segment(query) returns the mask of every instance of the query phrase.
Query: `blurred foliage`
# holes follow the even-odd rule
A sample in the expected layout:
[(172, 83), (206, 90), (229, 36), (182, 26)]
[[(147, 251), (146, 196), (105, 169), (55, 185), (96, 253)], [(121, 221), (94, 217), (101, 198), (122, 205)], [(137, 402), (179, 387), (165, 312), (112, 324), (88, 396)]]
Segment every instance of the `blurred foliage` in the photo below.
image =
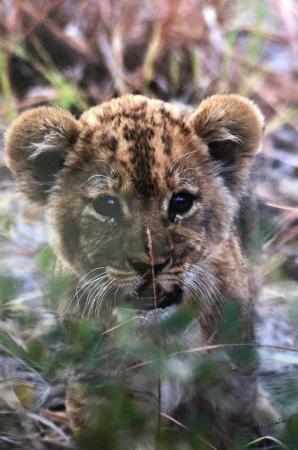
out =
[(49, 245), (45, 245), (39, 252), (36, 258), (36, 265), (38, 269), (39, 270), (43, 272), (47, 272), (55, 270), (54, 269), (55, 263), (56, 261), (56, 257), (52, 249)]
[[(116, 6), (112, 0), (90, 0), (67, 2), (60, 0), (52, 0), (46, 4), (40, 0), (28, 0), (21, 2), (16, 0), (11, 2), (3, 1), (1, 5), (3, 18), (0, 24), (3, 38), (1, 46), (2, 58), (2, 94), (9, 102), (13, 97), (16, 92), (20, 109), (49, 101), (78, 112), (113, 96), (129, 92), (140, 92), (170, 100), (177, 99), (186, 103), (195, 104), (206, 95), (217, 92), (237, 92), (255, 97), (275, 123), (286, 119), (293, 123), (290, 112), (297, 111), (297, 97), (291, 88), (295, 81), (295, 65), (291, 66), (296, 46), (295, 22), (297, 13), (294, 1), (282, 2), (278, 0), (253, 0), (248, 7), (242, 1), (214, 0), (153, 0), (118, 1)], [(281, 51), (283, 45), (288, 45), (289, 61), (282, 59), (279, 67), (271, 64), (271, 52)], [(281, 95), (272, 95), (277, 89)]]
[(12, 276), (7, 276), (4, 275), (0, 276), (0, 300), (2, 304), (4, 304), (13, 299), (19, 291), (19, 287), (17, 282), (15, 278)]

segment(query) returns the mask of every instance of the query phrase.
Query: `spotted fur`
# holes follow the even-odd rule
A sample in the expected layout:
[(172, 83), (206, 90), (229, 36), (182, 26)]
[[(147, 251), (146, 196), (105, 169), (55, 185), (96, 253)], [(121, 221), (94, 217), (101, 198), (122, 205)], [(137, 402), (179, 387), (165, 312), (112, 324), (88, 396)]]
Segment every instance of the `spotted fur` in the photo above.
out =
[[(8, 165), (15, 174), (21, 190), (31, 199), (45, 205), (50, 222), (56, 250), (63, 263), (77, 277), (78, 285), (63, 311), (106, 319), (115, 301), (145, 311), (152, 302), (153, 290), (151, 251), (153, 256), (157, 297), (169, 299), (173, 297), (178, 305), (192, 304), (197, 309), (198, 329), (184, 342), (199, 345), (216, 341), (219, 323), (226, 299), (232, 299), (239, 307), (243, 325), (237, 337), (239, 342), (249, 342), (253, 339), (251, 282), (247, 264), (240, 247), (235, 227), (235, 221), (242, 196), (246, 194), (247, 182), (254, 158), (260, 147), (264, 122), (261, 112), (252, 102), (237, 95), (217, 95), (204, 100), (191, 115), (182, 112), (169, 104), (140, 96), (126, 95), (90, 109), (77, 120), (68, 113), (51, 107), (42, 107), (24, 113), (14, 121), (6, 135), (6, 152)], [(222, 414), (226, 434), (232, 432), (227, 424), (228, 418), (246, 409), (252, 425), (257, 395), (256, 382), (245, 383), (247, 394), (242, 401), (231, 400), (228, 406), (212, 399)], [(189, 192), (194, 200), (190, 210), (173, 218), (169, 217), (169, 206), (173, 193)], [(95, 199), (103, 195), (113, 196), (119, 203), (119, 217), (115, 220), (97, 213), (94, 207)], [(151, 237), (152, 249), (148, 244), (148, 231)], [(221, 436), (217, 442), (225, 442)]]

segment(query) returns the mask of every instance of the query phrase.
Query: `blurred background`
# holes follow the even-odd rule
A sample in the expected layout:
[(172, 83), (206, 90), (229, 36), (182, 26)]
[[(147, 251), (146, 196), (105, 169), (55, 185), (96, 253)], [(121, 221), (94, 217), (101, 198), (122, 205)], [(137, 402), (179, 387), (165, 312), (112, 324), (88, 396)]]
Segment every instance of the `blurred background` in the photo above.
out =
[(252, 181), (260, 202), (260, 239), (258, 270), (266, 281), (257, 306), (257, 338), (259, 343), (280, 346), (274, 350), (260, 348), (260, 375), (279, 406), (284, 422), (290, 418), (288, 429), (289, 442), (297, 444), (298, 385), (297, 380), (298, 354), (286, 348), (298, 348), (298, 166), (298, 3), (294, 0), (209, 0), (0, 0), (0, 313), (0, 374), (5, 380), (13, 370), (23, 371), (26, 382), (13, 386), (4, 384), (0, 390), (0, 405), (13, 412), (14, 418), (2, 434), (0, 421), (0, 448), (33, 448), (29, 432), (25, 441), (19, 441), (16, 431), (25, 417), (15, 413), (28, 404), (34, 403), (33, 389), (49, 389), (48, 381), (56, 386), (50, 397), (52, 404), (25, 419), (30, 430), (42, 429), (43, 439), (38, 448), (65, 448), (69, 443), (63, 405), (63, 363), (56, 379), (52, 365), (43, 366), (46, 359), (57, 366), (56, 351), (63, 339), (57, 331), (49, 345), (49, 334), (59, 328), (53, 310), (63, 292), (63, 283), (50, 278), (56, 260), (49, 244), (42, 210), (26, 201), (17, 190), (3, 159), (3, 135), (11, 120), (27, 108), (50, 104), (69, 109), (76, 117), (88, 107), (127, 92), (139, 93), (194, 107), (206, 96), (218, 93), (238, 93), (251, 98), (259, 105), (266, 118), (264, 146), (255, 168)]

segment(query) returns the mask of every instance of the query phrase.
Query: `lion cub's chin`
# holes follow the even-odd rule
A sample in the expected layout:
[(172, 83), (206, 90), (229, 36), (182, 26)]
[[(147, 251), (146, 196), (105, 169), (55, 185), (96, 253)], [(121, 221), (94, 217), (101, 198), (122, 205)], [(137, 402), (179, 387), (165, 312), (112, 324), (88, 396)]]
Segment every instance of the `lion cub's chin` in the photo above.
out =
[(173, 316), (177, 311), (179, 307), (178, 305), (172, 305), (165, 308), (159, 308), (147, 310), (134, 308), (124, 307), (115, 307), (112, 312), (113, 317), (120, 323), (126, 315), (132, 316), (136, 316), (136, 323), (140, 326), (146, 326), (146, 324), (158, 323)]

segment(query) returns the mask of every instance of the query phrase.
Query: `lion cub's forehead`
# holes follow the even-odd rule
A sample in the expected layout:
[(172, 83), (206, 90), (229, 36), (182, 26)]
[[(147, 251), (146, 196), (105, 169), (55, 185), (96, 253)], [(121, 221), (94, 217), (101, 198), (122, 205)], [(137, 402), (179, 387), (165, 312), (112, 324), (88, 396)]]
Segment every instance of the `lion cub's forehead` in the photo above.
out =
[[(116, 99), (93, 108), (82, 115), (83, 130), (81, 138), (82, 151), (86, 151), (87, 146), (93, 158), (97, 159), (99, 163), (105, 161), (107, 167), (119, 174), (124, 188), (133, 189), (138, 193), (144, 195), (153, 195), (162, 190), (176, 188), (172, 185), (180, 182), (181, 169), (192, 165), (191, 158), (186, 157), (184, 162), (184, 155), (200, 152), (200, 143), (187, 121), (187, 117), (179, 111), (160, 101), (147, 99), (141, 96), (128, 96)], [(195, 156), (196, 164), (198, 163), (198, 155)]]

